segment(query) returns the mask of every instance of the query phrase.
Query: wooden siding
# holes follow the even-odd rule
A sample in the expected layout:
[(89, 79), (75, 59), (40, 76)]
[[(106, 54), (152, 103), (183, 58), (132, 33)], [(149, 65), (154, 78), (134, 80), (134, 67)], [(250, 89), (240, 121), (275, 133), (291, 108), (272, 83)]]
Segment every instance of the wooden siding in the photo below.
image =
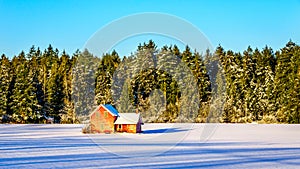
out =
[(94, 112), (91, 116), (91, 131), (94, 133), (110, 133), (114, 132), (114, 122), (116, 119), (116, 117), (109, 113), (106, 109), (101, 106), (100, 106), (98, 110)]
[(139, 124), (117, 124), (115, 125), (115, 129), (117, 132), (121, 132), (134, 133), (140, 133), (141, 131), (141, 123), (137, 123)]

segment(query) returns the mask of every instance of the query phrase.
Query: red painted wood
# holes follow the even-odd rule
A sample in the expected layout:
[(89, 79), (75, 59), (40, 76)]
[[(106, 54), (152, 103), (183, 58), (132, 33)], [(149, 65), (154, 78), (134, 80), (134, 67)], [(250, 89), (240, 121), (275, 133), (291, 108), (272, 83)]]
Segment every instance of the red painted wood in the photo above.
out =
[(122, 124), (120, 129), (118, 124), (115, 125), (114, 123), (117, 118), (118, 117), (111, 115), (102, 105), (90, 116), (91, 126), (91, 132), (94, 133), (112, 133), (116, 131), (119, 132), (138, 133), (142, 132), (141, 128), (141, 124), (140, 122), (137, 124)]
[(91, 117), (91, 131), (95, 133), (110, 133), (114, 132), (114, 122), (116, 119), (116, 117), (112, 115), (107, 111), (106, 110), (106, 109), (102, 107), (104, 106), (100, 106), (98, 110), (93, 113), (90, 117)]

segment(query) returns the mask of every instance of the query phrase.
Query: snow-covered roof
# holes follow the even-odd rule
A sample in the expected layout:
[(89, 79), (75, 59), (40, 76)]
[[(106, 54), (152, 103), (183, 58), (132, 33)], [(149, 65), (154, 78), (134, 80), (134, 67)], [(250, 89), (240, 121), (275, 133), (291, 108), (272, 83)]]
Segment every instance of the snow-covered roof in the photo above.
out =
[(141, 117), (139, 112), (138, 114), (136, 113), (119, 113), (119, 116), (115, 122), (115, 124), (137, 124), (138, 122), (142, 123)]
[(115, 116), (119, 116), (119, 113), (118, 112), (112, 105), (108, 104), (103, 104), (105, 105), (101, 105), (112, 115)]

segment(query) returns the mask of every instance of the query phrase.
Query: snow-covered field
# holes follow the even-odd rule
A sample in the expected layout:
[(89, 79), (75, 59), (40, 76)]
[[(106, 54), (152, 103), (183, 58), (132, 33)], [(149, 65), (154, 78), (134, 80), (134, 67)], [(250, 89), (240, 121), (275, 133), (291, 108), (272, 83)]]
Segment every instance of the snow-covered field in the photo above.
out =
[(81, 125), (10, 125), (4, 124), (0, 126), (0, 168), (300, 168), (300, 125), (271, 125), (249, 124), (145, 124), (143, 127), (144, 133), (140, 134), (129, 134), (125, 133), (111, 134), (102, 134), (86, 135), (81, 133)]

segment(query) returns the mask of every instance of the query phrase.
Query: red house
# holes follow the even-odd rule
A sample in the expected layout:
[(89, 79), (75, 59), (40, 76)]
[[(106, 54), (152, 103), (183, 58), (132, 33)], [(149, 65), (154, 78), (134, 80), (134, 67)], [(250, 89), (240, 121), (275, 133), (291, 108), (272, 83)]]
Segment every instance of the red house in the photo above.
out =
[(118, 112), (113, 106), (108, 104), (109, 105), (102, 105), (98, 106), (96, 110), (90, 115), (90, 132), (93, 133), (106, 133), (119, 132), (138, 133), (142, 132), (141, 125), (143, 124), (142, 119), (140, 115), (140, 113), (118, 113)]
[(96, 110), (90, 115), (91, 131), (93, 133), (111, 133), (115, 131), (114, 128), (114, 123), (116, 120), (118, 116), (118, 111), (111, 105), (101, 105), (96, 108)]

